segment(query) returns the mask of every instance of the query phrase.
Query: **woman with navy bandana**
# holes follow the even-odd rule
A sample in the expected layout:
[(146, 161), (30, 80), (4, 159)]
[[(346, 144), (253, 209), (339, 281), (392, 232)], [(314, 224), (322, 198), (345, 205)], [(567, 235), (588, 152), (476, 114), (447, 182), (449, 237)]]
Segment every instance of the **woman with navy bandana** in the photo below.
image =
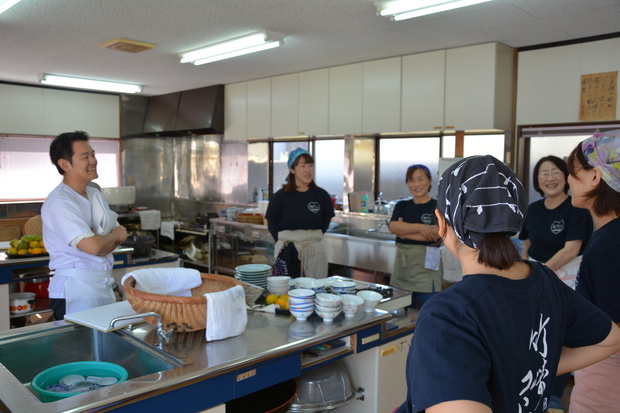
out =
[(436, 413), (451, 412), (490, 412), (499, 413), (520, 412), (541, 413), (547, 410), (555, 375), (576, 370), (609, 356), (620, 349), (620, 329), (605, 313), (577, 294), (541, 263), (524, 261), (510, 238), (520, 229), (527, 206), (527, 199), (522, 185), (508, 166), (490, 155), (470, 157), (460, 160), (445, 171), (439, 183), (437, 217), (440, 234), (446, 247), (461, 263), (463, 279), (427, 302), (420, 312), (407, 362), (407, 400), (395, 411)]
[[(620, 323), (620, 130), (595, 135), (585, 140), (576, 147), (569, 156), (568, 165), (570, 174), (568, 179), (573, 197), (572, 202), (574, 206), (588, 209), (593, 217), (596, 230), (584, 253), (577, 278), (576, 292), (605, 312), (616, 323)], [(571, 394), (570, 413), (597, 412), (620, 412), (620, 393), (617, 388), (620, 378), (620, 351), (608, 358), (574, 373), (575, 385)]]
[(328, 274), (328, 264), (322, 240), (324, 234), (327, 230), (332, 219), (335, 215), (330, 195), (323, 189), (317, 186), (314, 180), (314, 160), (310, 153), (300, 147), (290, 152), (288, 161), (289, 173), (286, 184), (271, 197), (265, 216), (268, 222), (268, 228), (276, 243), (274, 254), (275, 258), (274, 275), (286, 275), (296, 278), (300, 276), (306, 276), (316, 278), (325, 278)]
[(412, 292), (412, 308), (420, 309), (425, 302), (441, 290), (441, 274), (439, 270), (439, 251), (435, 244), (439, 238), (438, 228), (435, 222), (434, 212), (438, 202), (429, 195), (432, 183), (431, 173), (426, 166), (418, 164), (408, 167), (406, 174), (406, 183), (413, 199), (399, 201), (394, 209), (389, 226), (390, 231), (396, 235), (396, 254), (394, 267), (391, 275), (390, 284), (395, 287)]

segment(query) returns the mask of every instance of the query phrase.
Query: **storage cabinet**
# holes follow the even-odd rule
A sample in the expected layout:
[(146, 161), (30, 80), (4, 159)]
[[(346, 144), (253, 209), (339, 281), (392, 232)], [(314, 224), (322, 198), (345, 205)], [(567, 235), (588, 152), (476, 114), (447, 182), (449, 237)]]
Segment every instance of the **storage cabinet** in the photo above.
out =
[(225, 86), (225, 109), (224, 113), (225, 119), (225, 135), (227, 141), (237, 140), (241, 140), (245, 141), (247, 137), (247, 81), (246, 82), (231, 84)]
[(401, 57), (365, 62), (363, 64), (363, 82), (362, 129), (363, 133), (375, 133), (399, 131), (400, 126), (401, 88)]
[(247, 82), (247, 138), (266, 138), (272, 136), (271, 131), (271, 78), (266, 78)]
[(329, 69), (321, 69), (299, 73), (299, 124), (298, 131), (303, 134), (310, 135), (323, 135), (328, 134), (328, 111), (329, 89)]
[(271, 78), (271, 136), (293, 136), (298, 135), (298, 117), (299, 113), (298, 109), (299, 97), (299, 74), (292, 74), (290, 75), (279, 76)]
[(451, 49), (446, 50), (445, 111), (444, 127), (453, 127), (458, 130), (487, 129), (509, 130), (511, 125), (512, 90), (513, 80), (513, 49), (500, 43), (485, 44)]
[(360, 63), (355, 64), (329, 68), (329, 134), (359, 134), (362, 130), (362, 93), (363, 65)]
[(445, 50), (429, 52), (406, 56), (402, 57), (402, 82), (401, 131), (424, 131), (439, 130), (444, 128), (445, 61)]

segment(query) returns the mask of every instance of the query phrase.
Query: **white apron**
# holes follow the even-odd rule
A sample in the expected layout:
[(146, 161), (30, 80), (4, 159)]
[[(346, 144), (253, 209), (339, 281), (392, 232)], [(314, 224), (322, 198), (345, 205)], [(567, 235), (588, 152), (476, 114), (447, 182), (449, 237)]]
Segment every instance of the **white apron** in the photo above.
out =
[(66, 304), (66, 314), (70, 314), (76, 312), (114, 303), (116, 302), (116, 298), (112, 289), (115, 283), (111, 275), (113, 271), (101, 271), (86, 269), (76, 269), (60, 269), (55, 271), (54, 277), (60, 276), (65, 278), (64, 288)]
[(321, 230), (283, 230), (278, 233), (278, 240), (275, 246), (274, 252), (274, 256), (277, 257), (285, 241), (293, 242), (297, 250), (302, 269), (302, 276), (317, 278), (326, 278), (328, 274), (328, 264), (323, 243), (322, 244), (323, 234)]

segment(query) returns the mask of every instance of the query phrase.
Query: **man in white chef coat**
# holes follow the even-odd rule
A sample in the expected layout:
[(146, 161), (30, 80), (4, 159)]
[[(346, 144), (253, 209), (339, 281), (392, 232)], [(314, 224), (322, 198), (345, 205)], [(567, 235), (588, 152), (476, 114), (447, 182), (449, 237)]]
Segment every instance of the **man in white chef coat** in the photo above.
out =
[(117, 222), (117, 214), (112, 211), (100, 192), (88, 184), (98, 177), (95, 153), (88, 140), (90, 136), (85, 132), (77, 131), (60, 134), (50, 144), (50, 158), (62, 176), (62, 181), (48, 196), (42, 208), (43, 232), (43, 239), (50, 256), (49, 268), (55, 271), (49, 286), (50, 306), (56, 319), (62, 319), (67, 314), (113, 303), (117, 300), (113, 292), (114, 280), (112, 276), (113, 260), (112, 251), (127, 238), (127, 230)]

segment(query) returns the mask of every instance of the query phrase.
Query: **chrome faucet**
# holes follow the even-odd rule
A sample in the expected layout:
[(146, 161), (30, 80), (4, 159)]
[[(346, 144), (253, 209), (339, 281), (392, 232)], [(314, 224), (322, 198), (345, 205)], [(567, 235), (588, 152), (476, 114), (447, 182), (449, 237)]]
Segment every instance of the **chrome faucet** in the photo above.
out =
[(163, 349), (165, 345), (169, 343), (171, 334), (174, 330), (172, 329), (168, 331), (164, 330), (160, 315), (154, 312), (147, 312), (149, 313), (134, 314), (136, 315), (119, 316), (112, 319), (109, 324), (109, 330), (113, 329), (115, 323), (119, 321), (135, 319), (135, 318), (146, 317), (151, 316), (157, 318), (156, 330), (157, 328), (158, 345), (156, 346), (160, 349)]
[(389, 220), (386, 218), (383, 219), (382, 218), (377, 226), (377, 228), (372, 228), (367, 230), (367, 232), (378, 232), (382, 227), (387, 226), (389, 229)]

